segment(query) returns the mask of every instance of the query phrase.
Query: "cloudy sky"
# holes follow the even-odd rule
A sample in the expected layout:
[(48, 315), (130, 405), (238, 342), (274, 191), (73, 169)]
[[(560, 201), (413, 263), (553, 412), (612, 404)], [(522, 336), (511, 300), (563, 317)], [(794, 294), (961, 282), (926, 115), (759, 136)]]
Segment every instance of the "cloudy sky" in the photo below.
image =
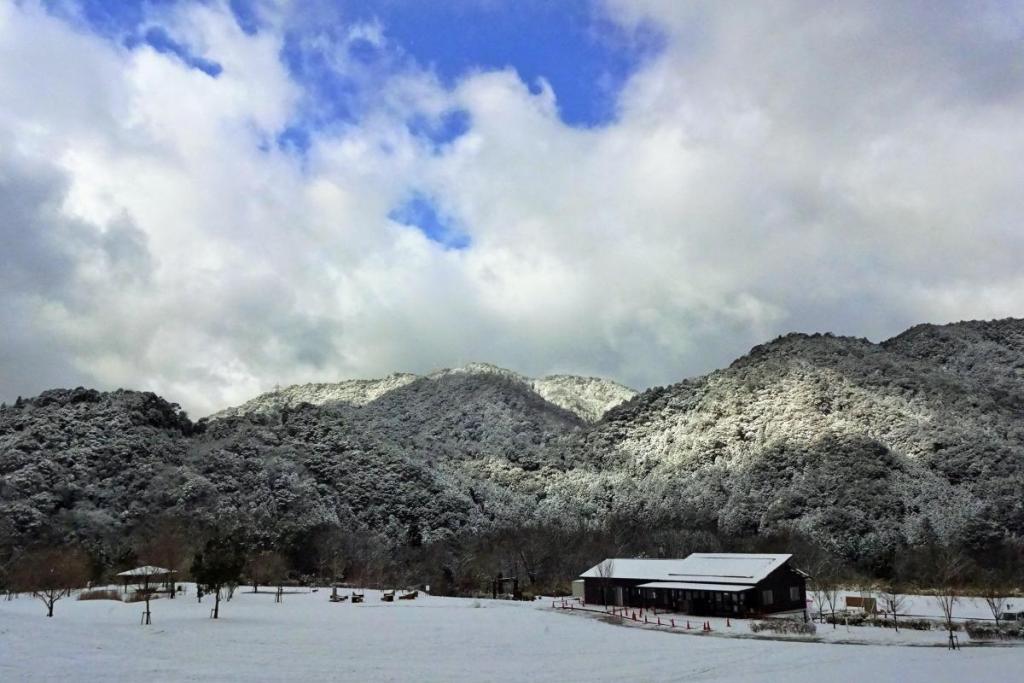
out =
[(236, 1), (0, 0), (0, 400), (59, 386), (129, 387), (156, 391), (200, 416), (280, 384), (427, 371), (482, 359), (532, 375), (565, 372), (603, 375), (640, 388), (707, 372), (784, 331), (830, 331), (882, 340), (915, 323), (1024, 315), (1024, 2), (684, 2), (680, 0)]

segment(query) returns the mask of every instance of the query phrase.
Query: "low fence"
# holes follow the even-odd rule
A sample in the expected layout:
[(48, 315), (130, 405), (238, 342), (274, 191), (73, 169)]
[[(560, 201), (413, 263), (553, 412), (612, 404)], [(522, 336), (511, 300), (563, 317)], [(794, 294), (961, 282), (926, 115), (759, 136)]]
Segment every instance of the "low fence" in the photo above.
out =
[[(623, 621), (627, 621), (688, 631), (696, 631), (709, 632), (713, 630), (711, 622), (707, 620), (700, 622), (699, 629), (696, 625), (697, 621), (684, 618), (669, 617), (647, 608), (623, 607), (609, 607), (601, 608), (589, 607), (579, 598), (570, 599), (552, 600), (552, 607), (556, 609), (594, 613), (618, 618)], [(731, 627), (731, 619), (726, 617), (726, 627)]]

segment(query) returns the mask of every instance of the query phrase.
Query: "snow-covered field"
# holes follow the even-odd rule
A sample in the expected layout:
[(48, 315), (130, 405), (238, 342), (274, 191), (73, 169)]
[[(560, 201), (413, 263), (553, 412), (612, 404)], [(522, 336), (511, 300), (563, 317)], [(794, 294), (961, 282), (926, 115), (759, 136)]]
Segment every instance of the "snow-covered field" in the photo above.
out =
[[(377, 592), (367, 591), (366, 604), (328, 603), (329, 591), (286, 595), (279, 605), (270, 593), (251, 594), (242, 588), (231, 602), (222, 603), (222, 619), (209, 620), (210, 599), (197, 604), (194, 597), (153, 601), (153, 626), (139, 626), (141, 604), (65, 599), (56, 604), (55, 617), (47, 620), (42, 604), (28, 597), (0, 603), (0, 681), (340, 680), (345, 681), (585, 681), (590, 680), (645, 681), (863, 681), (867, 680), (938, 681), (1013, 680), (1024, 668), (1024, 647), (967, 648), (954, 654), (940, 647), (859, 646), (695, 636), (607, 624), (599, 616), (551, 610), (551, 602), (518, 603), (422, 596), (413, 602), (382, 603)], [(941, 642), (942, 633), (931, 633), (930, 641)]]

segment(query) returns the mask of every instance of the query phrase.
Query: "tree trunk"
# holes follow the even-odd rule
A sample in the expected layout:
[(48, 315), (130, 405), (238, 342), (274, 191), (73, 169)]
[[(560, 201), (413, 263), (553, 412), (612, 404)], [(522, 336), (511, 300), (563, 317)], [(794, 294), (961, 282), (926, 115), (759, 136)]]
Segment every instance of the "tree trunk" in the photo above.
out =
[(52, 617), (54, 606), (55, 601), (51, 599), (46, 601), (46, 603), (48, 610), (47, 617)]
[(219, 616), (220, 589), (218, 588), (215, 592), (215, 605), (213, 617), (216, 620)]

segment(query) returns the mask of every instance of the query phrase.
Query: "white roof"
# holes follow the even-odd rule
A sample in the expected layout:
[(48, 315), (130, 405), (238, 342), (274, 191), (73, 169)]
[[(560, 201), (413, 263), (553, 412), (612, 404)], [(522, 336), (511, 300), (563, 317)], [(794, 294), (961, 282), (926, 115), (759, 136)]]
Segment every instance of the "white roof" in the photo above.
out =
[(739, 592), (754, 588), (754, 585), (736, 584), (692, 583), (691, 582), (651, 582), (640, 585), (639, 588), (675, 589), (684, 590), (701, 590), (710, 591)]
[(792, 554), (714, 553), (694, 553), (683, 559), (653, 559), (619, 558), (608, 559), (583, 573), (581, 578), (600, 578), (599, 568), (606, 563), (611, 562), (610, 578), (656, 581), (718, 583), (723, 584), (756, 584), (791, 559)]
[(117, 576), (149, 576), (165, 574), (176, 573), (176, 571), (149, 565), (147, 565), (130, 570), (118, 573)]

